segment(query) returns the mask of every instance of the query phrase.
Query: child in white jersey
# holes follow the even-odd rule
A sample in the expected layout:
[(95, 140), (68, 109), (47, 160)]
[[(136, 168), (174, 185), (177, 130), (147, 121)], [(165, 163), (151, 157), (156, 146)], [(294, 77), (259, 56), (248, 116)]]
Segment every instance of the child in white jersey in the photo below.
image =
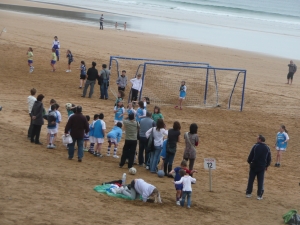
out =
[(282, 152), (286, 151), (287, 146), (287, 142), (289, 141), (288, 131), (286, 129), (284, 125), (281, 125), (278, 133), (277, 134), (276, 140), (275, 147), (277, 151), (277, 153), (275, 167), (280, 167), (281, 163)]
[[(181, 111), (182, 108), (182, 103), (186, 96), (186, 92), (187, 88), (185, 84), (185, 81), (182, 81), (181, 84), (179, 91), (180, 91), (179, 98), (179, 105)], [(176, 105), (175, 108), (178, 108), (178, 105)]]
[(34, 69), (33, 65), (32, 67), (33, 61), (33, 50), (30, 46), (27, 52), (28, 60), (28, 65), (30, 69), (29, 72), (32, 73)]
[(89, 129), (90, 127), (89, 135), (90, 147), (88, 151), (89, 153), (94, 154), (94, 146), (95, 142), (94, 131), (94, 126), (95, 122), (99, 119), (99, 115), (97, 114), (94, 115), (94, 119), (93, 122), (90, 124)]

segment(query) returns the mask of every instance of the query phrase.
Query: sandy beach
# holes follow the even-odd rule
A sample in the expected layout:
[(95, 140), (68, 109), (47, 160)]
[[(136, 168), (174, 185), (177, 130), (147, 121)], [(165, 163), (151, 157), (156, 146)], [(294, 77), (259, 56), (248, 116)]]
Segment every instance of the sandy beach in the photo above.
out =
[[(293, 85), (285, 84), (289, 60), (253, 53), (186, 42), (165, 37), (135, 32), (109, 29), (99, 32), (99, 28), (16, 12), (0, 11), (0, 29), (6, 26), (7, 32), (0, 37), (0, 51), (1, 83), (0, 104), (4, 107), (1, 112), (0, 161), (0, 225), (21, 224), (53, 224), (57, 225), (80, 224), (204, 224), (239, 224), (250, 225), (257, 224), (266, 225), (283, 224), (282, 215), (291, 209), (299, 209), (299, 156), (297, 133), (299, 126), (299, 117), (300, 81), (296, 73)], [(208, 62), (217, 67), (247, 68), (247, 77), (244, 112), (226, 110), (224, 106), (220, 108), (185, 108), (181, 111), (175, 110), (173, 106), (161, 106), (167, 128), (171, 128), (174, 120), (178, 120), (182, 127), (181, 133), (187, 132), (191, 123), (197, 123), (199, 127), (200, 144), (197, 148), (197, 157), (195, 167), (199, 172), (195, 175), (198, 184), (193, 185), (192, 209), (180, 208), (175, 204), (175, 191), (171, 179), (158, 177), (137, 166), (137, 174), (133, 176), (128, 175), (128, 179), (141, 178), (157, 186), (161, 192), (163, 204), (157, 205), (114, 198), (94, 192), (93, 187), (107, 181), (118, 179), (128, 170), (118, 168), (119, 160), (109, 157), (98, 159), (86, 153), (82, 163), (67, 160), (67, 152), (60, 140), (68, 117), (64, 105), (69, 102), (82, 106), (84, 116), (104, 112), (108, 131), (113, 127), (113, 110), (114, 98), (111, 94), (108, 101), (99, 100), (99, 86), (95, 85), (95, 92), (92, 98), (81, 98), (82, 91), (78, 88), (80, 75), (77, 69), (83, 59), (89, 68), (92, 61), (96, 61), (99, 69), (102, 63), (108, 63), (110, 55), (122, 55), (136, 57)], [(272, 151), (273, 160), (277, 154), (274, 148), (275, 139), (280, 124), (284, 124), (288, 129), (290, 138), (288, 149), (284, 154), (281, 168), (274, 168), (274, 161), (266, 173), (264, 200), (246, 199), (245, 194), (248, 175), (247, 157), (252, 146), (255, 142), (257, 134), (263, 134)], [(57, 148), (53, 150), (46, 150), (46, 126), (42, 126), (41, 139), (43, 146), (37, 146), (30, 143), (26, 138), (29, 122), (27, 98), (32, 87), (37, 88), (37, 94), (45, 94), (44, 105), (48, 109), (50, 99), (55, 98), (60, 105), (63, 119), (59, 129)], [(61, 56), (70, 48), (75, 58), (71, 73), (66, 73), (68, 59), (63, 56), (57, 64), (57, 73), (50, 72), (51, 46), (54, 34), (58, 36), (61, 44)], [(203, 158), (214, 157), (217, 161), (217, 170), (213, 171), (213, 192), (208, 192), (208, 172), (203, 169)], [(53, 8), (73, 11), (73, 8), (16, 0), (2, 0), (1, 3)], [(29, 45), (34, 49), (34, 72), (29, 75), (26, 54)], [(180, 142), (174, 165), (179, 165), (183, 155), (184, 142)], [(124, 140), (123, 138), (117, 153), (121, 155)], [(107, 146), (105, 142), (102, 150), (105, 154)], [(127, 74), (130, 79), (135, 74)], [(257, 189), (255, 182), (254, 195)]]

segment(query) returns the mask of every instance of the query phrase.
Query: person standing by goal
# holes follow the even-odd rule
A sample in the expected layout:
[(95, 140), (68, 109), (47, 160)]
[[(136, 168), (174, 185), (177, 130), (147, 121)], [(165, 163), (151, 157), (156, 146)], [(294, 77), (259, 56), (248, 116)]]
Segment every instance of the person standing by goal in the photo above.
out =
[[(179, 100), (179, 104), (180, 110), (182, 110), (182, 103), (186, 96), (186, 92), (187, 88), (185, 84), (185, 81), (182, 81), (181, 84), (179, 91), (180, 91)], [(176, 107), (175, 105), (175, 109), (178, 108), (178, 104)]]
[(103, 24), (104, 18), (102, 13), (101, 16), (99, 20), (100, 22), (100, 30), (103, 30)]
[(131, 94), (131, 101), (137, 101), (138, 95), (138, 94), (140, 91), (142, 87), (142, 83), (141, 74), (138, 74), (136, 78), (131, 79), (130, 82), (132, 83)]
[(290, 64), (288, 64), (289, 70), (289, 72), (287, 76), (287, 84), (290, 84), (291, 86), (293, 79), (293, 77), (297, 70), (297, 67), (291, 59)]

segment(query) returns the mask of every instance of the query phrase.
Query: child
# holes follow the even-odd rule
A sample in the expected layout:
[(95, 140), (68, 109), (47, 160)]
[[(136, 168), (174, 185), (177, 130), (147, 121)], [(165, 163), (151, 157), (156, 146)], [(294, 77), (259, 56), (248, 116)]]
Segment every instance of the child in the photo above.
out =
[(156, 106), (154, 108), (154, 113), (152, 114), (152, 118), (155, 122), (156, 123), (158, 119), (163, 119), (163, 116), (160, 111), (160, 107)]
[(281, 125), (278, 133), (277, 134), (275, 147), (277, 151), (277, 153), (275, 167), (280, 167), (281, 163), (280, 165), (281, 160), (282, 152), (286, 151), (287, 146), (287, 142), (289, 141), (288, 131), (286, 129), (284, 125)]
[(73, 56), (70, 50), (67, 50), (67, 52), (66, 56), (68, 59), (68, 70), (65, 71), (67, 72), (71, 72), (70, 66), (73, 61)]
[(123, 105), (123, 102), (121, 101), (119, 101), (117, 105), (117, 106), (114, 107), (114, 111), (115, 115), (114, 122), (116, 124), (119, 122), (123, 123), (123, 117), (125, 113), (125, 109)]
[(52, 137), (57, 134), (56, 119), (57, 119), (56, 112), (56, 107), (53, 103), (53, 105), (51, 105), (51, 110), (48, 115), (47, 118), (48, 122), (47, 129), (48, 130), (47, 135), (47, 141), (49, 144), (47, 146), (48, 149), (52, 149), (55, 148), (55, 147), (52, 142), (53, 142), (53, 138)]
[[(144, 106), (144, 108), (147, 112), (147, 104), (150, 104), (150, 99), (147, 97), (143, 97), (142, 99)], [(138, 103), (138, 101), (133, 101), (133, 103)]]
[[(56, 128), (58, 133), (59, 125), (60, 124), (62, 119), (61, 114), (58, 110), (59, 109), (59, 105), (56, 103), (53, 105), (55, 106), (56, 120)], [(56, 147), (56, 145), (54, 144), (56, 140), (57, 136), (57, 134), (55, 134), (52, 136), (50, 137), (53, 138), (52, 144)]]
[(52, 48), (55, 49), (55, 53), (57, 57), (57, 61), (59, 61), (59, 55), (60, 43), (57, 36), (55, 36), (54, 39), (53, 43)]
[(97, 114), (95, 114), (94, 117), (94, 121), (90, 124), (89, 129), (90, 127), (89, 135), (90, 147), (88, 151), (89, 153), (94, 154), (94, 146), (95, 142), (94, 133), (94, 126), (95, 122), (99, 119), (99, 115)]
[(29, 72), (32, 73), (34, 69), (33, 65), (32, 67), (33, 61), (33, 50), (30, 46), (27, 52), (28, 60), (28, 65), (30, 69)]
[(124, 91), (120, 90), (118, 90), (118, 96), (115, 102), (115, 105), (113, 106), (117, 106), (118, 104), (118, 102), (123, 101), (123, 100), (125, 96), (125, 95)]
[[(169, 174), (172, 179), (173, 176), (171, 175), (175, 173), (174, 180), (175, 182), (180, 180), (181, 176), (180, 176), (179, 172), (182, 168), (188, 174), (192, 175), (194, 172), (198, 172), (195, 170), (191, 171), (187, 169), (187, 161), (185, 160), (184, 159), (181, 163), (180, 167), (177, 167), (172, 170)], [(176, 194), (176, 204), (179, 205), (180, 205), (180, 197), (181, 199), (183, 185), (181, 184), (175, 184)]]
[(121, 76), (119, 76), (117, 80), (116, 81), (116, 82), (118, 86), (118, 90), (120, 90), (124, 92), (125, 92), (125, 89), (127, 85), (127, 81), (126, 70), (122, 70), (122, 72)]
[(130, 81), (132, 84), (131, 93), (132, 97), (131, 95), (131, 101), (137, 101), (137, 98), (138, 94), (140, 91), (142, 87), (142, 83), (141, 74), (138, 74), (136, 78), (131, 79)]
[(190, 208), (191, 206), (191, 198), (192, 190), (191, 183), (195, 183), (196, 181), (196, 179), (187, 174), (185, 170), (181, 169), (179, 172), (181, 179), (178, 181), (173, 181), (175, 185), (182, 184), (183, 184), (183, 188), (182, 199), (180, 203), (180, 204), (183, 208), (185, 201), (186, 196), (187, 198), (187, 208)]
[(56, 100), (55, 99), (51, 99), (50, 101), (50, 105), (48, 111), (49, 113), (51, 110), (51, 106), (55, 104), (56, 104)]
[(122, 123), (120, 122), (119, 121), (107, 135), (109, 145), (108, 146), (107, 152), (107, 156), (110, 156), (110, 153), (111, 145), (114, 144), (114, 150), (113, 157), (115, 158), (119, 158), (119, 156), (117, 156), (117, 150), (118, 144), (120, 141), (122, 137)]
[(55, 50), (53, 47), (52, 52), (52, 57), (51, 62), (52, 72), (55, 72), (56, 69), (55, 66), (57, 59), (56, 52), (55, 54)]
[[(182, 81), (181, 84), (179, 91), (180, 91), (179, 102), (179, 106), (181, 111), (182, 109), (182, 103), (186, 96), (186, 92), (187, 88), (185, 84), (185, 81)], [(174, 107), (177, 108), (178, 108), (178, 104), (177, 106)]]
[(135, 114), (134, 115), (136, 114), (136, 110), (133, 108), (133, 104), (132, 103), (128, 103), (127, 112), (128, 117), (130, 113), (131, 114)]
[(101, 153), (101, 149), (102, 145), (104, 142), (105, 133), (106, 125), (104, 121), (103, 122), (104, 116), (104, 114), (102, 113), (99, 114), (99, 118), (94, 124), (94, 134), (93, 134), (96, 145), (95, 149), (94, 156), (99, 157), (103, 157), (103, 155)]
[[(84, 134), (84, 151), (88, 151), (87, 145), (89, 140), (89, 133), (90, 132)], [(90, 116), (88, 115), (86, 115), (86, 118), (89, 123), (90, 120)]]
[(79, 89), (80, 89), (85, 86), (86, 74), (86, 69), (85, 62), (83, 61), (81, 61), (81, 65), (79, 69), (80, 69), (81, 73), (80, 71), (80, 84)]
[(73, 111), (75, 107), (75, 105), (71, 103), (66, 103), (66, 105), (65, 106), (68, 114), (68, 118), (69, 120), (70, 116), (74, 114), (74, 111)]
[(139, 101), (138, 103), (139, 107), (136, 112), (136, 121), (139, 123), (143, 117), (144, 118), (146, 115), (146, 110), (144, 109), (144, 105), (143, 101)]

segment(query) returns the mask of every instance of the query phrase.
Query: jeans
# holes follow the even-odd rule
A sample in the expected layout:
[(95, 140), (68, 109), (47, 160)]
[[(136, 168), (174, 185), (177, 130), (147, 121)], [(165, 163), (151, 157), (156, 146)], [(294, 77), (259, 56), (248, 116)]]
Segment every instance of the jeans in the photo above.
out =
[(95, 80), (91, 81), (92, 80), (86, 80), (86, 81), (83, 92), (83, 96), (85, 97), (87, 92), (88, 87), (90, 86), (90, 88), (89, 97), (91, 98), (93, 94), (94, 90)]
[(28, 130), (28, 138), (31, 138), (31, 136), (33, 128), (32, 120), (31, 113), (29, 113), (30, 119), (30, 124)]
[(187, 206), (191, 206), (191, 196), (192, 192), (190, 191), (182, 191), (182, 199), (180, 203), (180, 204), (183, 208), (185, 201), (186, 196), (187, 198)]
[(167, 152), (166, 151), (166, 156), (164, 160), (164, 170), (165, 174), (170, 174), (168, 173), (172, 171), (172, 165), (174, 160), (175, 154), (171, 154)]
[(33, 124), (33, 126), (31, 136), (31, 142), (35, 142), (37, 144), (40, 142), (39, 139), (42, 125), (37, 125)]
[[(148, 163), (149, 157), (149, 153), (146, 151), (145, 150), (148, 144), (148, 139), (145, 137), (140, 137), (139, 144), (139, 155), (138, 157), (139, 165), (142, 165), (144, 163), (147, 165), (149, 165), (149, 161)], [(145, 159), (144, 156), (144, 150), (145, 152)]]
[(155, 151), (151, 152), (150, 163), (150, 172), (152, 172), (156, 173), (157, 166), (159, 161), (160, 155), (162, 148), (162, 146), (154, 146), (154, 150)]
[(74, 147), (76, 142), (77, 142), (78, 150), (78, 159), (82, 159), (83, 157), (83, 147), (84, 139), (82, 138), (73, 138), (72, 136), (73, 142), (67, 146), (69, 147), (68, 150), (69, 157), (71, 160), (74, 156)]
[(248, 182), (246, 193), (247, 194), (251, 194), (253, 189), (253, 185), (256, 175), (257, 177), (257, 183), (258, 185), (257, 196), (262, 196), (264, 192), (264, 180), (265, 168), (259, 169), (261, 170), (256, 170), (252, 168), (250, 168)]
[(128, 159), (128, 168), (131, 168), (133, 166), (134, 160), (136, 149), (137, 144), (137, 140), (125, 140), (124, 147), (123, 145), (123, 150), (120, 163), (119, 165), (122, 166), (120, 167), (124, 166), (126, 159)]
[(101, 94), (100, 98), (103, 98), (108, 99), (108, 85), (107, 87), (108, 80), (105, 79), (100, 86), (100, 94)]

